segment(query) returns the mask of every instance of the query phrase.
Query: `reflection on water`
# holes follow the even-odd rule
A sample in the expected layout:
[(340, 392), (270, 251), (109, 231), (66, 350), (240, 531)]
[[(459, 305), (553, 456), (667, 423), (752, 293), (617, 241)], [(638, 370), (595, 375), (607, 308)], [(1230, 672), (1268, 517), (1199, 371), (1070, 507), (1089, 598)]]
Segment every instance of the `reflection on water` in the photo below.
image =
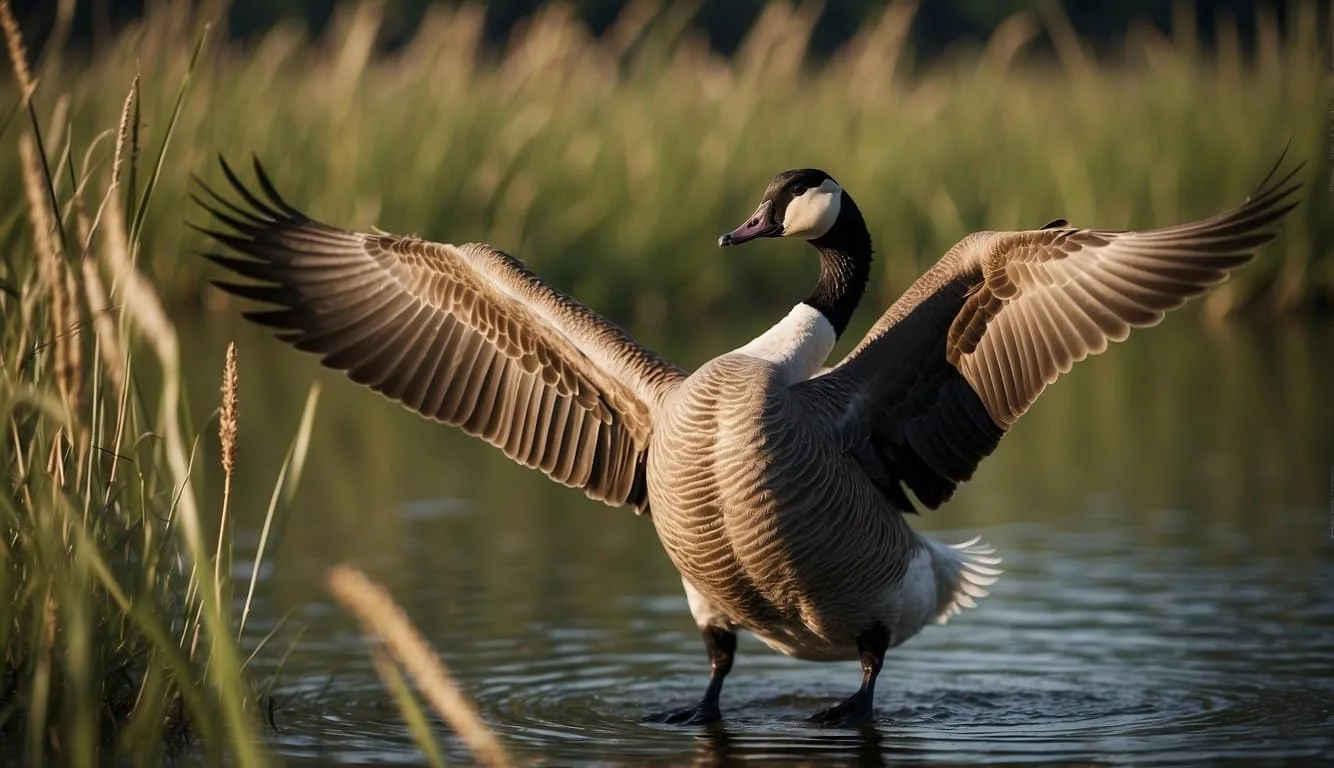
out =
[[(1327, 329), (1266, 329), (1211, 336), (1182, 320), (1082, 365), (1047, 394), (946, 509), (924, 515), (919, 524), (952, 541), (980, 532), (1003, 553), (1007, 573), (981, 606), (891, 652), (881, 679), (877, 722), (864, 730), (825, 730), (806, 725), (802, 718), (856, 688), (857, 665), (800, 662), (778, 656), (746, 637), (724, 694), (725, 723), (714, 730), (644, 724), (643, 715), (696, 699), (708, 669), (675, 574), (645, 520), (597, 504), (512, 464), (497, 452), (338, 380), (289, 350), (242, 326), (197, 329), (201, 364), (190, 379), (196, 395), (213, 390), (226, 339), (238, 339), (242, 381), (241, 524), (256, 524), (310, 380), (327, 382), (304, 488), (256, 610), (255, 639), (295, 609), (283, 638), (305, 630), (278, 676), (275, 745), (293, 761), (419, 762), (418, 754), (368, 661), (355, 627), (316, 587), (325, 567), (348, 559), (390, 586), (518, 756), (545, 764), (717, 764), (734, 761), (797, 764), (885, 765), (907, 762), (974, 763), (1133, 764), (1334, 758), (1334, 508), (1334, 409), (1327, 384), (1334, 378), (1334, 333)], [(690, 364), (746, 339), (748, 329), (662, 349)], [(275, 670), (284, 649), (276, 642), (257, 662), (263, 672)], [(254, 531), (241, 531), (241, 549), (254, 548)], [(441, 726), (454, 758), (468, 760)]]

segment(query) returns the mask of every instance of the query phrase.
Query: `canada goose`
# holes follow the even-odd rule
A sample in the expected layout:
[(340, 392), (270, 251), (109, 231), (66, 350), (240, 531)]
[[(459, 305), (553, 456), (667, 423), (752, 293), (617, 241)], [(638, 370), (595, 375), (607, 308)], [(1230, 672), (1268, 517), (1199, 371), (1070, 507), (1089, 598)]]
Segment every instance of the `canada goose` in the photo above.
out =
[(1244, 204), (1210, 219), (1142, 232), (1079, 229), (1059, 219), (1039, 231), (973, 233), (963, 239), (903, 294), (838, 365), (816, 376), (864, 293), (873, 254), (868, 228), (851, 196), (823, 170), (793, 170), (771, 179), (753, 216), (718, 242), (730, 247), (767, 236), (808, 240), (819, 254), (820, 276), (812, 292), (767, 332), (689, 374), (654, 355), (606, 320), (545, 284), (518, 260), (485, 244), (449, 245), (380, 233), (356, 233), (316, 222), (283, 201), (256, 161), (257, 196), (222, 163), (239, 203), (202, 187), (209, 199), (195, 199), (231, 231), (200, 230), (243, 257), (207, 253), (207, 258), (252, 282), (218, 284), (232, 294), (275, 306), (246, 316), (353, 379), (424, 415), (481, 437), (521, 463), (609, 504), (649, 513), (666, 553), (679, 572), (712, 669), (700, 703), (663, 716), (670, 723), (703, 723), (719, 718), (719, 692), (734, 660), (737, 629), (747, 629), (775, 650), (807, 660), (860, 660), (864, 677), (857, 693), (812, 718), (826, 724), (852, 724), (868, 718), (884, 654), (923, 628), (972, 606), (999, 574), (993, 551), (976, 541), (947, 546), (918, 534), (906, 523), (910, 492), (929, 509), (945, 502), (1045, 388), (1073, 365), (1224, 279), (1274, 235), (1264, 229), (1295, 206), (1295, 170), (1274, 182), (1279, 165)]

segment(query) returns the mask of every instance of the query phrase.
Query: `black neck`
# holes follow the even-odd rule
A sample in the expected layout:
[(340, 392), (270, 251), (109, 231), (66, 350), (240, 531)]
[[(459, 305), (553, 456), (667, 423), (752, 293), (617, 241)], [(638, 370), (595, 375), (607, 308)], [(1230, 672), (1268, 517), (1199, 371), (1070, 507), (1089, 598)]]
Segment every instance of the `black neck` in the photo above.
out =
[(818, 310), (830, 323), (839, 337), (844, 332), (864, 292), (868, 281), (872, 257), (872, 243), (864, 219), (851, 197), (844, 192), (839, 215), (835, 223), (825, 235), (810, 242), (820, 251), (820, 278), (813, 291), (804, 303)]

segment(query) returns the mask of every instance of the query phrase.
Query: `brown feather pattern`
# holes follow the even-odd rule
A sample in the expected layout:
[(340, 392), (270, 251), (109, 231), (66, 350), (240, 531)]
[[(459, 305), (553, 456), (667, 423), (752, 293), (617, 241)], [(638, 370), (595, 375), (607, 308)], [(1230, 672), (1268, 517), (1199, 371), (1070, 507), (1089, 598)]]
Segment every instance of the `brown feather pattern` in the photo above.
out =
[(665, 549), (686, 580), (711, 601), (714, 610), (779, 647), (803, 658), (855, 658), (857, 633), (883, 618), (888, 596), (921, 544), (899, 514), (885, 514), (883, 499), (855, 462), (832, 448), (834, 438), (820, 412), (805, 412), (771, 365), (740, 355), (726, 355), (709, 362), (683, 383), (658, 423), (650, 456), (650, 495), (665, 513), (652, 516)]
[(262, 196), (250, 191), (224, 163), (224, 174), (241, 203), (233, 203), (204, 186), (209, 199), (198, 201), (228, 230), (201, 230), (243, 257), (207, 253), (209, 259), (253, 283), (219, 282), (229, 293), (277, 307), (246, 313), (249, 318), (275, 329), (280, 339), (320, 356), (322, 363), (430, 418), (454, 425), (501, 448), (509, 457), (610, 504), (647, 505), (644, 462), (652, 430), (651, 409), (685, 375), (633, 342), (625, 333), (579, 304), (545, 285), (513, 257), (483, 244), (455, 246), (406, 237), (349, 232), (314, 221), (283, 201), (256, 162), (255, 168)]
[(945, 501), (1048, 385), (1081, 360), (1127, 338), (1132, 328), (1156, 325), (1167, 312), (1225, 279), (1228, 272), (1250, 261), (1256, 249), (1274, 237), (1266, 228), (1295, 206), (1297, 168), (1277, 180), (1273, 173), (1249, 199), (1234, 209), (1201, 221), (1141, 232), (1074, 229), (1060, 221), (1034, 232), (978, 232), (963, 239), (897, 301), (837, 368), (796, 388), (810, 402), (839, 403), (832, 414), (872, 479), (892, 498), (902, 482), (932, 509)]

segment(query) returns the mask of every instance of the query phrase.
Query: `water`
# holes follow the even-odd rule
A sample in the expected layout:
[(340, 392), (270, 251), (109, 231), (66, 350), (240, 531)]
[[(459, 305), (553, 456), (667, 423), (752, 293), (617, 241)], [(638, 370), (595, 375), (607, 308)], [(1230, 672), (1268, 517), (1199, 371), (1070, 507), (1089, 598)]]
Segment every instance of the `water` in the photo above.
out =
[[(646, 520), (601, 505), (512, 464), (488, 446), (413, 417), (239, 324), (196, 329), (195, 401), (212, 388), (227, 337), (239, 340), (241, 366), (241, 552), (254, 551), (257, 521), (310, 380), (326, 385), (305, 482), (281, 550), (260, 587), (251, 643), (292, 614), (255, 664), (261, 675), (276, 674), (271, 744), (292, 763), (419, 763), (420, 758), (371, 665), (356, 627), (318, 587), (326, 567), (350, 561), (387, 585), (462, 682), (507, 746), (525, 763), (567, 765), (764, 763), (786, 765), (990, 764), (1125, 765), (1294, 763), (1334, 759), (1334, 403), (1334, 330), (1313, 328), (1263, 329), (1213, 336), (1184, 320), (1147, 333), (1082, 366), (1048, 392), (947, 508), (923, 515), (917, 526), (953, 542), (980, 533), (1004, 555), (1006, 573), (981, 605), (891, 651), (880, 681), (876, 722), (856, 731), (812, 727), (803, 718), (854, 691), (860, 676), (856, 664), (801, 663), (775, 654), (746, 636), (723, 694), (724, 724), (710, 728), (647, 725), (645, 715), (694, 702), (703, 690), (708, 666), (675, 575)], [(657, 345), (688, 365), (745, 340), (752, 328)], [(466, 763), (466, 753), (443, 725), (435, 726), (451, 757)]]

